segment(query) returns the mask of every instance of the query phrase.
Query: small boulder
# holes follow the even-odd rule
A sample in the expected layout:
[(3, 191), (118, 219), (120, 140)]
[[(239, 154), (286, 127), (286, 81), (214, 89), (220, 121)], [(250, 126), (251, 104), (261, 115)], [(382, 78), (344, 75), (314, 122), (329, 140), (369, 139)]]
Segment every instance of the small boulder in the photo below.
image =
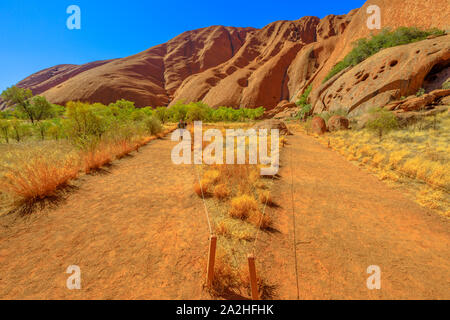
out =
[(270, 120), (265, 120), (258, 123), (252, 128), (255, 129), (269, 129), (267, 130), (274, 129), (278, 129), (281, 135), (291, 135), (291, 134), (286, 125), (283, 121), (278, 120), (274, 119), (268, 119)]
[(311, 124), (311, 128), (312, 132), (317, 134), (321, 135), (325, 133), (327, 129), (326, 124), (323, 118), (318, 116), (317, 116), (313, 118)]
[(349, 120), (345, 117), (337, 115), (333, 115), (328, 121), (328, 130), (331, 131), (347, 130), (349, 127)]

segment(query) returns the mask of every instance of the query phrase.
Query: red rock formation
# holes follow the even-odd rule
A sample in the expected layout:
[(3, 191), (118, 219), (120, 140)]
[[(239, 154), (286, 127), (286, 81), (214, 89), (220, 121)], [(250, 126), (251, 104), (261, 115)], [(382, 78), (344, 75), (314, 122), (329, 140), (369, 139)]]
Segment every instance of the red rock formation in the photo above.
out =
[(228, 61), (205, 72), (187, 78), (176, 92), (174, 101), (180, 100), (193, 101), (201, 100), (212, 106), (258, 107), (262, 106), (269, 107), (274, 107), (282, 100), (291, 98), (289, 94), (287, 70), (299, 50), (305, 45), (315, 41), (315, 30), (320, 20), (315, 17), (306, 17), (296, 21), (278, 21), (250, 34), (241, 49)]
[[(26, 79), (18, 84), (23, 87), (31, 88), (35, 94), (40, 94), (44, 88), (48, 89), (42, 94), (54, 103), (63, 104), (71, 100), (75, 100), (108, 103), (124, 98), (135, 102), (138, 107), (168, 105), (172, 99), (172, 95), (184, 79), (193, 74), (197, 74), (222, 63), (233, 57), (243, 44), (248, 33), (254, 32), (252, 28), (233, 28), (218, 26), (214, 26), (184, 33), (164, 44), (156, 46), (136, 55), (120, 59), (99, 63), (95, 66), (91, 64), (80, 66), (66, 66), (63, 73), (47, 78), (56, 67), (45, 70)], [(41, 84), (37, 80), (41, 78), (46, 81)]]
[[(312, 94), (314, 112), (343, 109), (352, 115), (360, 114), (372, 107), (381, 107), (394, 100), (413, 95), (420, 89), (425, 80), (431, 73), (450, 67), (450, 35), (449, 35), (405, 45), (385, 49), (352, 68), (331, 79), (316, 89)], [(417, 100), (423, 101), (426, 96)]]

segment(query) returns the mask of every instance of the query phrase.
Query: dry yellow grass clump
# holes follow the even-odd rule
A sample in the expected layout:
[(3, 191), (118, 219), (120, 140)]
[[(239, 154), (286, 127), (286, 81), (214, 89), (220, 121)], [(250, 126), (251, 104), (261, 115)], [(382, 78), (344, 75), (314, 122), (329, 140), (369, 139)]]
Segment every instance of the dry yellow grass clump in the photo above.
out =
[(94, 149), (87, 151), (83, 156), (84, 166), (84, 170), (86, 174), (88, 174), (98, 170), (102, 167), (112, 162), (114, 157), (109, 146), (107, 145), (102, 145)]
[(274, 205), (273, 198), (272, 200), (271, 192), (268, 190), (263, 190), (259, 192), (259, 199), (262, 204), (265, 205), (271, 206)]
[(225, 184), (220, 184), (214, 187), (214, 195), (217, 199), (222, 200), (223, 200), (229, 197), (230, 193), (230, 191), (229, 187)]
[(252, 196), (248, 195), (243, 195), (236, 197), (231, 200), (231, 206), (229, 212), (230, 216), (240, 219), (244, 219), (248, 218), (250, 214), (254, 211), (258, 210), (258, 204), (257, 202)]
[(200, 197), (207, 197), (205, 196), (209, 195), (209, 189), (211, 185), (211, 181), (207, 179), (204, 178), (199, 181), (201, 182), (196, 182), (194, 186), (194, 190), (196, 194)]
[(6, 194), (13, 202), (24, 203), (31, 203), (49, 196), (53, 196), (58, 189), (65, 186), (72, 180), (76, 179), (79, 173), (80, 167), (79, 159), (76, 154), (59, 152), (45, 148), (38, 148), (34, 149), (24, 150), (14, 152), (8, 160), (11, 161), (6, 167), (1, 177), (0, 192)]
[(258, 210), (256, 210), (251, 212), (249, 216), (248, 221), (257, 227), (263, 230), (270, 228), (272, 225), (272, 220), (270, 216)]
[(117, 159), (121, 159), (129, 154), (134, 151), (138, 151), (139, 147), (140, 147), (138, 143), (134, 142), (124, 139), (116, 141), (112, 145), (112, 151), (116, 158)]

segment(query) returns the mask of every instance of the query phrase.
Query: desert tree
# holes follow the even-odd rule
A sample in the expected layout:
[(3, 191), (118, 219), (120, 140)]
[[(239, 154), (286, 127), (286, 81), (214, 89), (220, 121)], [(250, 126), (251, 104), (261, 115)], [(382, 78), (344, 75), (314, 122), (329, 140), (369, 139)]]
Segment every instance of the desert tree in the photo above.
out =
[(34, 115), (32, 106), (30, 101), (33, 95), (31, 89), (26, 89), (20, 88), (16, 86), (11, 86), (13, 87), (8, 88), (2, 92), (1, 96), (6, 102), (9, 107), (14, 106), (18, 111), (25, 113), (30, 120), (34, 125)]
[(33, 97), (31, 89), (20, 88), (16, 86), (12, 86), (4, 91), (1, 95), (6, 102), (8, 106), (14, 107), (19, 113), (23, 113), (30, 120), (32, 124), (39, 121), (54, 116), (53, 108), (52, 104), (48, 102), (45, 98), (41, 96), (37, 96)]
[(38, 122), (44, 119), (46, 119), (50, 118), (54, 116), (54, 112), (52, 104), (45, 99), (44, 97), (40, 96), (36, 96), (32, 98), (31, 105), (31, 109), (33, 116), (34, 120)]

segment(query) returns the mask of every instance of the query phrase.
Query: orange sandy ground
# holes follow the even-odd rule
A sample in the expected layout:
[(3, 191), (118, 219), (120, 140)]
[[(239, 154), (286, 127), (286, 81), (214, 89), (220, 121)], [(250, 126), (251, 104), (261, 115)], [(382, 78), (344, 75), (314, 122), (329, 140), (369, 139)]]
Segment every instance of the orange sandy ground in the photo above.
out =
[[(346, 160), (334, 151), (320, 145), (314, 138), (300, 134), (289, 138), (289, 144), (282, 154), (281, 163), (286, 165), (280, 169), (280, 179), (275, 188), (274, 195), (281, 207), (271, 212), (275, 217), (277, 232), (265, 235), (258, 249), (260, 263), (270, 279), (276, 279), (278, 297), (285, 299), (297, 299), (297, 292), (293, 238), (292, 188), (294, 192), (297, 268), (300, 299), (450, 299), (450, 234), (449, 221), (407, 199), (405, 190), (396, 190)], [(365, 272), (370, 264), (381, 267), (381, 290), (368, 290), (366, 284), (369, 275)]]
[[(169, 154), (175, 143), (166, 138), (152, 142), (138, 153), (117, 162), (102, 173), (85, 177), (77, 182), (78, 188), (69, 192), (54, 208), (36, 212), (27, 218), (14, 220), (11, 216), (0, 218), (0, 299), (210, 299), (209, 295), (202, 290), (208, 242), (208, 231), (201, 200), (192, 192), (196, 173), (191, 165), (173, 165)], [(281, 207), (268, 209), (274, 218), (276, 229), (262, 234), (256, 252), (258, 269), (275, 287), (274, 298), (297, 299), (293, 234), (292, 189), (294, 196), (297, 265), (300, 299), (450, 299), (450, 233), (448, 221), (419, 206), (405, 196), (401, 190), (395, 190), (321, 145), (311, 137), (299, 134), (288, 138), (289, 144), (282, 152), (281, 178), (274, 185), (274, 198)], [(82, 290), (67, 290), (65, 269), (70, 265), (79, 265), (82, 273)], [(381, 266), (381, 290), (368, 290), (366, 286), (366, 270), (369, 265)]]

